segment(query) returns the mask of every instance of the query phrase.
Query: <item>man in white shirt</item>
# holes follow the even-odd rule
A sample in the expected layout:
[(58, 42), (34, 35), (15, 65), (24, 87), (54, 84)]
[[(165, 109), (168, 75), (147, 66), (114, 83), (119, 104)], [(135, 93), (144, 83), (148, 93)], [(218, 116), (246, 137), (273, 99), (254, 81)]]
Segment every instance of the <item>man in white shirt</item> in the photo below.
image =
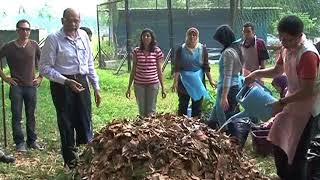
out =
[(56, 109), (58, 124), (62, 146), (62, 154), (64, 159), (65, 165), (71, 169), (75, 167), (77, 163), (76, 145), (88, 143), (93, 138), (91, 116), (91, 100), (88, 82), (88, 79), (92, 85), (94, 90), (95, 100), (97, 107), (100, 105), (101, 99), (100, 93), (99, 80), (94, 68), (93, 56), (89, 38), (85, 31), (79, 29), (80, 19), (80, 15), (76, 10), (69, 8), (64, 10), (62, 21), (63, 27), (57, 32), (49, 35), (42, 50), (42, 53), (39, 64), (41, 74), (50, 80), (51, 95)]

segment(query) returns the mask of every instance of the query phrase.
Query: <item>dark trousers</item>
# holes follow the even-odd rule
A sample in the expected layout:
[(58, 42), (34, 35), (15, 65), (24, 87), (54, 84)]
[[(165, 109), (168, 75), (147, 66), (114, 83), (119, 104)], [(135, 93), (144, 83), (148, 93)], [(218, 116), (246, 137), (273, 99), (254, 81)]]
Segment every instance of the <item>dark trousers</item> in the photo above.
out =
[(178, 96), (179, 100), (178, 109), (178, 116), (187, 115), (187, 111), (190, 99), (191, 99), (192, 103), (191, 106), (192, 110), (191, 117), (196, 117), (201, 115), (201, 110), (203, 98), (197, 101), (194, 101), (188, 94), (182, 82), (179, 77), (178, 84)]
[(73, 92), (69, 87), (53, 82), (50, 83), (51, 93), (54, 105), (55, 105), (57, 116), (57, 120), (60, 133), (62, 153), (65, 163), (70, 167), (74, 166), (76, 162), (77, 158), (76, 151), (76, 145), (88, 143), (92, 138), (93, 134), (92, 134), (91, 111), (91, 100), (90, 93), (86, 77), (87, 76), (80, 75), (74, 76), (66, 77), (73, 79), (82, 84), (85, 90), (79, 93)]
[(191, 117), (196, 117), (201, 115), (201, 107), (203, 98), (197, 101), (194, 101), (188, 94), (180, 93), (178, 92), (179, 101), (178, 108), (178, 116), (187, 115), (187, 111), (190, 99), (191, 99), (192, 102), (191, 107), (192, 105), (192, 110)]
[(283, 180), (306, 180), (307, 178), (307, 161), (306, 156), (310, 143), (312, 129), (315, 118), (311, 117), (305, 128), (298, 144), (297, 148), (292, 164), (288, 164), (288, 158), (286, 154), (280, 147), (276, 146), (274, 146), (274, 154), (275, 164), (277, 169), (277, 173), (279, 177)]
[(16, 85), (18, 86), (11, 86), (10, 89), (9, 95), (11, 102), (12, 122), (12, 126), (13, 138), (16, 145), (23, 143), (24, 143), (24, 137), (21, 125), (22, 117), (22, 112), (23, 102), (25, 107), (26, 122), (27, 144), (31, 144), (35, 142), (37, 138), (37, 136), (35, 132), (35, 113), (37, 97), (36, 95), (37, 91), (37, 87), (27, 86), (20, 86)]

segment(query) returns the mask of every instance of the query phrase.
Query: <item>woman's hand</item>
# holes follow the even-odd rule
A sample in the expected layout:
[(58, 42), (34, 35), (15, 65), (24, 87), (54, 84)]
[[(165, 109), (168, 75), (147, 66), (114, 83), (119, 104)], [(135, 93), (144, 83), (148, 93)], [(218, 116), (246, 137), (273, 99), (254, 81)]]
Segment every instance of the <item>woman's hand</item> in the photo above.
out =
[(229, 103), (227, 98), (222, 98), (220, 102), (220, 105), (223, 110), (226, 111), (229, 109)]
[(177, 92), (178, 88), (178, 81), (174, 81), (171, 89), (172, 89), (172, 92)]
[(211, 87), (215, 89), (216, 87), (217, 89), (217, 85), (216, 82), (212, 81), (208, 82), (210, 83)]
[(161, 92), (162, 94), (162, 98), (166, 98), (166, 93), (164, 89), (162, 88)]
[(126, 92), (126, 96), (129, 100), (131, 96), (131, 89), (129, 87)]

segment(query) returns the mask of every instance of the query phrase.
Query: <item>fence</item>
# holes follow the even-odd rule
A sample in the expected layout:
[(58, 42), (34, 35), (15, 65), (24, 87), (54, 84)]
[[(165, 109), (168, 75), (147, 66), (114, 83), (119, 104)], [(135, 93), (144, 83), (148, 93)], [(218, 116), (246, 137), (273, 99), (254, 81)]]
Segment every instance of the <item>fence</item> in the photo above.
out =
[[(281, 17), (290, 14), (294, 14), (303, 19), (307, 36), (315, 38), (318, 33), (319, 25), (317, 18), (320, 14), (318, 10), (319, 6), (319, 0), (308, 0), (301, 2), (297, 0), (232, 0), (228, 1), (220, 0), (178, 0), (174, 1), (168, 0), (116, 0), (101, 4), (97, 6), (97, 10), (99, 22), (98, 26), (100, 30), (100, 37), (102, 50), (105, 46), (113, 47), (107, 52), (111, 59), (120, 59), (116, 57), (122, 49), (130, 52), (132, 48), (138, 45), (139, 37), (141, 30), (147, 27), (153, 29), (157, 37), (159, 47), (167, 54), (171, 48), (173, 53), (177, 47), (185, 41), (185, 33), (188, 28), (192, 26), (198, 28), (200, 32), (200, 42), (204, 43), (208, 48), (215, 49), (219, 49), (220, 45), (213, 40), (212, 36), (216, 28), (222, 24), (228, 24), (232, 25), (237, 37), (241, 38), (242, 24), (248, 21), (253, 22), (256, 26), (256, 34), (268, 43), (273, 43), (276, 39), (276, 24)], [(130, 56), (128, 56), (128, 68), (130, 68)]]

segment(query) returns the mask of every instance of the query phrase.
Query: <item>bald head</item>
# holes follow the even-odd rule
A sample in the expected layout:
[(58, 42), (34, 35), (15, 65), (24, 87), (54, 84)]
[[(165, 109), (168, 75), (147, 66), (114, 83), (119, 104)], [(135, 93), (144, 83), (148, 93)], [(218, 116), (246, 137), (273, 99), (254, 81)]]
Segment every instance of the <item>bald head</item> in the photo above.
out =
[(63, 28), (66, 33), (75, 32), (79, 28), (80, 22), (80, 13), (74, 9), (70, 8), (68, 8), (64, 10), (63, 14), (63, 18), (61, 19), (63, 26)]
[(64, 10), (63, 13), (63, 18), (70, 16), (72, 14), (77, 14), (80, 18), (80, 14), (77, 10), (70, 8), (68, 8)]

